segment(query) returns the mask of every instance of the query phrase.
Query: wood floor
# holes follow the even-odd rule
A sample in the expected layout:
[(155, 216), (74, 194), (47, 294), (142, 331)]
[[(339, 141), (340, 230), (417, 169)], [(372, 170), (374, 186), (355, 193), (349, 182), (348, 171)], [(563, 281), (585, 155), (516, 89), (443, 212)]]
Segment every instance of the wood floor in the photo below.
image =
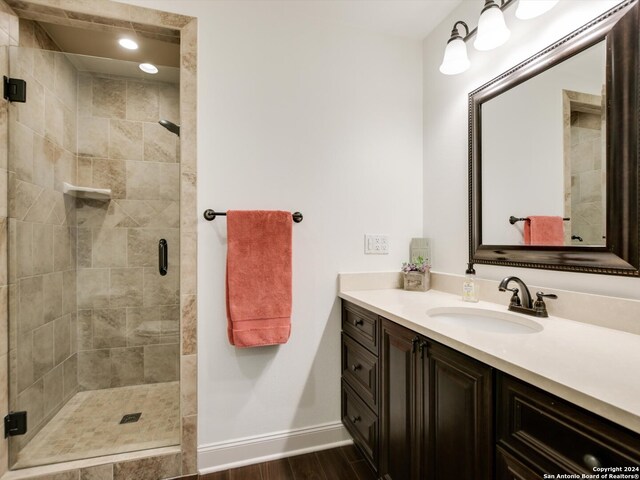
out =
[(347, 446), (283, 459), (200, 476), (200, 480), (375, 480), (376, 476), (371, 471), (359, 452), (353, 445)]

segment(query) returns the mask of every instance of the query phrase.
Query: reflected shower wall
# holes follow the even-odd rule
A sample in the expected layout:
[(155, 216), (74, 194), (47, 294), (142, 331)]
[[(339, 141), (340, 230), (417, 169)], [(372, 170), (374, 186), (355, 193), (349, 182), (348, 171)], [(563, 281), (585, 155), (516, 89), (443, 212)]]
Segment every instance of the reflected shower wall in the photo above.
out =
[(605, 169), (603, 164), (605, 143), (604, 127), (601, 113), (574, 111), (571, 116), (571, 125), (570, 129), (571, 139), (571, 224), (572, 245), (603, 245), (606, 228), (605, 221), (604, 194), (606, 184)]
[[(10, 438), (10, 462), (15, 468), (179, 443), (178, 379), (179, 372), (179, 138), (157, 123), (162, 117), (179, 124), (179, 90), (175, 68), (158, 81), (144, 77), (135, 64), (20, 47), (9, 48), (10, 75), (27, 81), (28, 102), (9, 106), (9, 257), (10, 411), (28, 411), (28, 434)], [(150, 400), (163, 391), (162, 426), (150, 426), (152, 414), (143, 412), (138, 425), (128, 425), (138, 432), (149, 430), (149, 436), (132, 435), (130, 430), (116, 428), (127, 402), (107, 416), (101, 415), (99, 398), (129, 398), (142, 409), (159, 407), (161, 402)], [(73, 438), (69, 425), (82, 421), (84, 431), (112, 431), (106, 446), (90, 440), (65, 443), (64, 452), (51, 449), (55, 438)], [(111, 190), (110, 200), (79, 199), (63, 193), (63, 183)], [(166, 276), (158, 274), (158, 241), (165, 238), (169, 246), (169, 268)], [(71, 417), (73, 409), (84, 412), (82, 420)], [(95, 390), (105, 390), (103, 397), (95, 397)], [(87, 408), (98, 405), (94, 416)], [(41, 455), (38, 445), (47, 451)]]
[(565, 245), (586, 246), (605, 245), (606, 223), (605, 207), (606, 199), (606, 122), (606, 99), (603, 86), (603, 95), (595, 95), (577, 91), (563, 90), (564, 180), (564, 216), (571, 219), (565, 230)]

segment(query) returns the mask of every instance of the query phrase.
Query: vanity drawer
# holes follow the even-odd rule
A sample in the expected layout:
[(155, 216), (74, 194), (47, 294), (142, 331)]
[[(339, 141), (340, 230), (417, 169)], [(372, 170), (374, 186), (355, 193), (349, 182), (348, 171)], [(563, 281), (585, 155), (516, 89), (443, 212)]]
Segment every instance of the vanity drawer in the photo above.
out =
[(378, 418), (360, 399), (356, 393), (349, 386), (343, 379), (342, 384), (342, 422), (353, 438), (355, 443), (359, 448), (373, 469), (377, 472), (378, 456), (378, 433), (379, 431)]
[(343, 300), (342, 321), (342, 330), (347, 333), (366, 348), (377, 355), (378, 339), (378, 318), (375, 314)]
[(342, 336), (342, 376), (349, 386), (353, 388), (368, 405), (372, 410), (377, 411), (378, 397), (377, 399), (378, 371), (378, 358), (362, 346), (343, 333)]
[(593, 474), (595, 466), (612, 467), (628, 467), (640, 465), (640, 435), (628, 430), (541, 390), (502, 373), (498, 379), (498, 400), (497, 411), (501, 413), (497, 426), (498, 444), (509, 451), (514, 452), (527, 459), (529, 463), (541, 472), (556, 473)]
[(544, 476), (532, 471), (532, 470), (499, 447), (498, 446), (496, 456), (496, 480), (540, 480)]

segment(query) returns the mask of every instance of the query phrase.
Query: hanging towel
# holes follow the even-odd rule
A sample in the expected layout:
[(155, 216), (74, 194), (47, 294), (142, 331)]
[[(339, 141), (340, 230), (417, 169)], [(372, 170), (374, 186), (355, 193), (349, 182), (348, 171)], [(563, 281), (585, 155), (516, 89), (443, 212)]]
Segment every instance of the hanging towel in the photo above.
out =
[(228, 248), (227, 257), (226, 298), (229, 342), (237, 347), (247, 347), (262, 346), (286, 343), (290, 335), (290, 323), (292, 296), (292, 216), (290, 212), (278, 211), (227, 211)]
[(559, 216), (529, 216), (524, 225), (524, 240), (526, 245), (535, 245), (558, 246), (564, 245), (564, 227), (563, 218)]

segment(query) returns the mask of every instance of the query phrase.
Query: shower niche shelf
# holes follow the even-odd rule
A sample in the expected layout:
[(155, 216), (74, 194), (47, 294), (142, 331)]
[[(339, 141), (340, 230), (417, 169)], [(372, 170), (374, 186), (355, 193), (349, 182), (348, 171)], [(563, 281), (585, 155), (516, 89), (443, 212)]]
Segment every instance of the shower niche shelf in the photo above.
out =
[(107, 201), (111, 199), (111, 189), (104, 189), (98, 188), (77, 186), (64, 182), (63, 185), (63, 193), (77, 198), (85, 199), (102, 200)]

